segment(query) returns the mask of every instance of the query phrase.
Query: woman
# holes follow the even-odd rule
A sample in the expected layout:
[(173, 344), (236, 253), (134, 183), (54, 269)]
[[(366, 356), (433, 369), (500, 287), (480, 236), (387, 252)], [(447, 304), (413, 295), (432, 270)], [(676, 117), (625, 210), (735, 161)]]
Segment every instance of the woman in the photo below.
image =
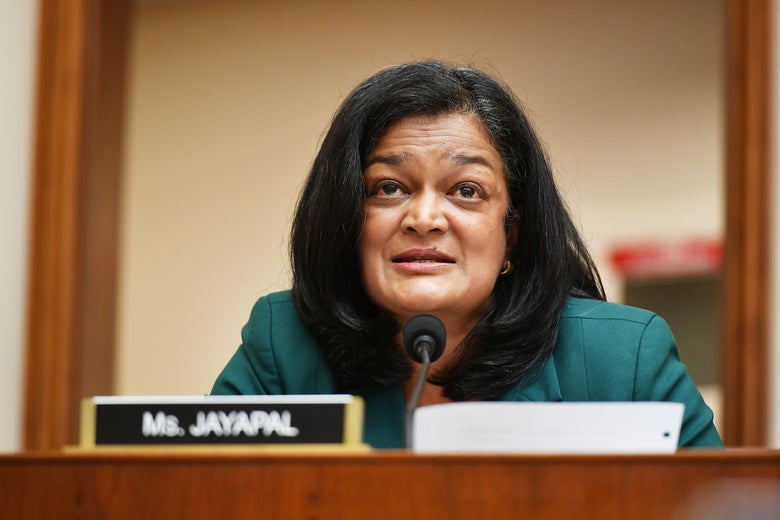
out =
[(446, 353), (434, 364), (420, 405), (463, 400), (562, 401), (676, 401), (686, 404), (680, 446), (722, 446), (710, 412), (681, 363), (670, 330), (660, 317), (642, 310), (606, 303), (599, 275), (560, 198), (544, 150), (514, 96), (498, 82), (480, 71), (427, 62), (398, 66), (377, 73), (357, 87), (341, 105), (316, 157), (298, 205), (291, 236), (293, 289), (260, 298), (242, 332), (243, 343), (215, 383), (213, 394), (285, 394), (350, 393), (364, 397), (366, 407), (364, 441), (379, 449), (403, 446), (403, 411), (419, 367), (409, 360), (399, 342), (401, 326), (416, 313), (429, 313), (441, 318), (447, 329)]

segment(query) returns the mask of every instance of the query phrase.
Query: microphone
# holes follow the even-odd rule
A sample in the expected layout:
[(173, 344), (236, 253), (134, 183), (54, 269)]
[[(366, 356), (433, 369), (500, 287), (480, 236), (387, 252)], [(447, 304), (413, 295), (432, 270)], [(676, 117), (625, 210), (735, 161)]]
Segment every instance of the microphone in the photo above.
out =
[(446, 330), (442, 322), (437, 317), (427, 314), (422, 314), (412, 317), (404, 326), (402, 335), (405, 349), (412, 360), (423, 365), (418, 376), (410, 399), (407, 404), (405, 420), (406, 449), (412, 449), (413, 419), (415, 410), (418, 406), (424, 384), (427, 378), (431, 363), (437, 360), (445, 350), (446, 338)]

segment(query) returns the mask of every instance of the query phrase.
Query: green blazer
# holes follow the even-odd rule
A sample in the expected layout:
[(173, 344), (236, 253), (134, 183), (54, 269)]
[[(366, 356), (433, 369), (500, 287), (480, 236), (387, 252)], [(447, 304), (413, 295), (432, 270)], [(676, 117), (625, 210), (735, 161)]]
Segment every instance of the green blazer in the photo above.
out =
[[(713, 424), (713, 415), (701, 396), (680, 360), (672, 333), (663, 319), (648, 311), (595, 300), (571, 298), (562, 312), (557, 346), (537, 377), (522, 380), (503, 395), (502, 401), (670, 401), (684, 403), (685, 409), (679, 446), (722, 447), (722, 442)], [(250, 319), (242, 331), (242, 344), (217, 379), (211, 392), (216, 395), (298, 394), (340, 393), (337, 381), (316, 341), (300, 320), (289, 290), (260, 298), (253, 308)], [(364, 388), (357, 392), (365, 401), (364, 441), (375, 448), (399, 448), (403, 446), (405, 399), (400, 386)]]

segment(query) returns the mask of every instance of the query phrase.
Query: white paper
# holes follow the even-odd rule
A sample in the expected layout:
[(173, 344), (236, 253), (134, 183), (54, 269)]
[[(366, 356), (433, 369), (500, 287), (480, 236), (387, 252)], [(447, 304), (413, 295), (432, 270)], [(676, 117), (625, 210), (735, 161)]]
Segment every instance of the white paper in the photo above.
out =
[(656, 402), (597, 402), (575, 403), (481, 402), (462, 402), (421, 407), (414, 413), (413, 450), (419, 453), (535, 453), (562, 454), (653, 454), (674, 453), (677, 448), (684, 408), (682, 403)]

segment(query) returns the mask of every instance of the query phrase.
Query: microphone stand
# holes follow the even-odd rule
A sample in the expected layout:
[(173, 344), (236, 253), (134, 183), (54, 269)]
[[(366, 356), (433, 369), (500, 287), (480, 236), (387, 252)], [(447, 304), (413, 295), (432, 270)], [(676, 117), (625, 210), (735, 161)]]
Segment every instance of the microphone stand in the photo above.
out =
[(431, 364), (429, 352), (428, 345), (419, 349), (422, 360), (421, 370), (416, 381), (412, 394), (406, 408), (405, 421), (405, 444), (407, 449), (413, 449), (413, 428), (414, 414), (418, 406), (423, 387), (427, 379)]
[(414, 413), (418, 406), (424, 385), (427, 380), (431, 363), (439, 359), (443, 353), (446, 345), (446, 330), (444, 325), (437, 317), (427, 314), (420, 314), (411, 318), (403, 328), (403, 342), (406, 352), (411, 360), (421, 364), (421, 370), (418, 376), (411, 396), (407, 404), (405, 418), (405, 444), (407, 449), (413, 449), (413, 429)]

